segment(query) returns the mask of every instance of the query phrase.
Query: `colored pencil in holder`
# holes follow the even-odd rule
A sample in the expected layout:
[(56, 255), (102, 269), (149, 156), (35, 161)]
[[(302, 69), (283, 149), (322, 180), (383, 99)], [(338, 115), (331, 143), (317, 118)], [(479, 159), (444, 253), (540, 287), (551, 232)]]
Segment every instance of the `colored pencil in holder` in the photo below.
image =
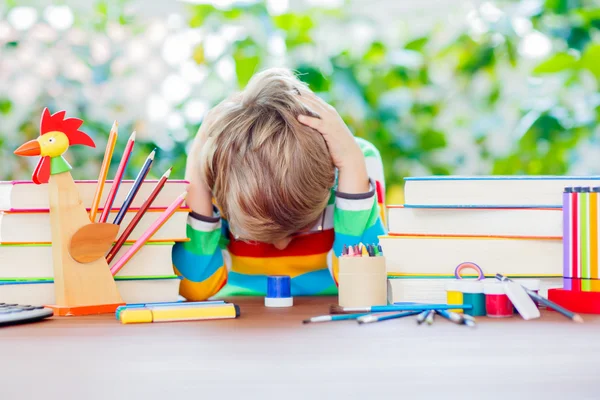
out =
[(98, 212), (99, 205), (109, 170), (116, 143), (118, 136), (118, 123), (115, 121), (110, 131), (103, 159), (101, 166), (96, 189), (90, 210), (90, 218), (91, 222), (94, 222)]
[(149, 196), (137, 212), (132, 220), (128, 225), (106, 256), (107, 263), (110, 264), (116, 255), (133, 231), (147, 211), (164, 187), (170, 175), (172, 169), (170, 167), (163, 175)]
[(135, 137), (136, 135), (135, 130), (129, 138), (124, 152), (120, 163), (117, 170), (112, 186), (105, 203), (99, 222), (104, 223), (106, 222), (110, 213), (113, 204), (117, 194), (125, 172), (126, 167), (130, 158), (135, 142)]
[(156, 149), (149, 154), (144, 163), (135, 180), (122, 205), (118, 213), (113, 222), (116, 225), (120, 225), (127, 212), (134, 200), (141, 186), (149, 172), (155, 157)]
[(179, 208), (184, 202), (187, 195), (187, 191), (185, 191), (169, 206), (147, 230), (110, 269), (113, 276), (115, 276), (126, 264), (143, 246), (166, 222)]

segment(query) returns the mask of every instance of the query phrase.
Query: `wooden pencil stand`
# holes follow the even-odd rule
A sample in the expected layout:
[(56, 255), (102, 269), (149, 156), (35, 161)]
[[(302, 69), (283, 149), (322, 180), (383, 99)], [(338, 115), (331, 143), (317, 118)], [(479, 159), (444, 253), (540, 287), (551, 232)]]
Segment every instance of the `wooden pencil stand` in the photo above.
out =
[(385, 257), (380, 256), (378, 257), (340, 257), (338, 279), (339, 286), (338, 290), (339, 296), (339, 305), (345, 307), (361, 307), (387, 304), (387, 277)]
[(52, 247), (56, 304), (50, 306), (58, 316), (69, 316), (108, 313), (114, 312), (118, 306), (124, 304), (118, 292), (116, 285), (104, 256), (87, 263), (77, 262), (70, 253), (68, 246), (71, 239), (79, 229), (91, 223), (84, 207), (81, 202), (77, 189), (69, 172), (50, 176), (49, 189), (50, 211), (52, 234)]

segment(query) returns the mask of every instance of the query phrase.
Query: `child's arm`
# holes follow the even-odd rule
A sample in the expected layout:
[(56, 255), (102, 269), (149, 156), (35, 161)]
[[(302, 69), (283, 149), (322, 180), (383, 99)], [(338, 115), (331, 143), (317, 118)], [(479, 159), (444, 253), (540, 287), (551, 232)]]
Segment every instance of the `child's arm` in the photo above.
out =
[(221, 219), (213, 208), (212, 201), (212, 195), (205, 183), (200, 171), (199, 156), (206, 140), (206, 136), (211, 119), (212, 110), (206, 117), (196, 137), (189, 154), (187, 166), (186, 177), (190, 182), (186, 202), (192, 211), (188, 217), (187, 226), (187, 236), (190, 242), (176, 243), (173, 249), (172, 256), (175, 272), (183, 278), (180, 288), (180, 294), (188, 300), (201, 301), (213, 296), (224, 286), (227, 280), (227, 272), (221, 249), (222, 235)]
[(338, 185), (335, 194), (334, 226), (335, 234), (332, 258), (330, 266), (333, 277), (337, 284), (338, 258), (342, 252), (344, 245), (349, 246), (360, 243), (367, 244), (379, 244), (378, 236), (385, 234), (385, 230), (383, 222), (384, 186), (383, 168), (380, 156), (376, 148), (366, 141), (355, 138), (334, 109), (315, 96), (306, 102), (308, 106), (319, 114), (320, 118), (314, 118), (306, 116), (299, 116), (300, 122), (312, 127), (320, 132), (327, 142), (333, 161), (338, 170)]

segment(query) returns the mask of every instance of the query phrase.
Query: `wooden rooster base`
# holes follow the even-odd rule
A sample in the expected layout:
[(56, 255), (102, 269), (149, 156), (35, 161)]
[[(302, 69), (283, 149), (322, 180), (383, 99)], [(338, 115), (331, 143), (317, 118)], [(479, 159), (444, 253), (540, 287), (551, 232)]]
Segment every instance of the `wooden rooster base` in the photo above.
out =
[(42, 156), (33, 174), (33, 181), (37, 184), (48, 184), (52, 241), (52, 248), (56, 305), (47, 306), (54, 309), (55, 315), (63, 316), (114, 313), (117, 307), (124, 304), (117, 289), (116, 284), (104, 256), (118, 234), (118, 225), (91, 222), (79, 194), (70, 172), (72, 168), (62, 156), (71, 145), (83, 145), (95, 147), (93, 140), (79, 129), (84, 121), (74, 118), (65, 118), (65, 110), (51, 115), (47, 107), (43, 112), (41, 120), (39, 137), (20, 146), (14, 153), (21, 156)]

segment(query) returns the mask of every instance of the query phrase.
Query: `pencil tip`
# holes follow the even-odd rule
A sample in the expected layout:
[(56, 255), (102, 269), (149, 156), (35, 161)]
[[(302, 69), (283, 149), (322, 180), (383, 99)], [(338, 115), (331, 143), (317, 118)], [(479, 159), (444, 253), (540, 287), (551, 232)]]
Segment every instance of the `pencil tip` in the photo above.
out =
[(170, 177), (171, 171), (172, 171), (172, 167), (170, 167), (163, 175), (163, 177), (167, 177), (166, 178)]
[(580, 315), (576, 314), (573, 318), (573, 321), (577, 323), (583, 323), (584, 321), (582, 317)]
[(156, 153), (156, 149), (154, 150), (149, 154), (148, 159), (154, 160), (155, 155)]
[(130, 136), (129, 140), (135, 140), (136, 136), (136, 131), (133, 131), (131, 135)]
[(307, 320), (303, 320), (302, 322), (303, 324), (307, 324), (311, 322), (311, 320), (309, 319)]

